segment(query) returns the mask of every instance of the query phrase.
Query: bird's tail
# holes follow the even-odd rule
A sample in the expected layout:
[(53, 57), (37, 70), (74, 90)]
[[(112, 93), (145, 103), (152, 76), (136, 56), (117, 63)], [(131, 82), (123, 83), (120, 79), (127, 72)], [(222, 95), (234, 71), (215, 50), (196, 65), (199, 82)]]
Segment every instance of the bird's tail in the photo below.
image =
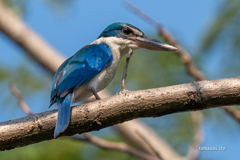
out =
[(64, 98), (60, 98), (60, 97), (57, 98), (58, 114), (55, 130), (54, 134), (54, 138), (55, 138), (61, 133), (64, 131), (65, 131), (69, 124), (70, 118), (70, 109), (72, 100), (73, 92), (69, 92)]

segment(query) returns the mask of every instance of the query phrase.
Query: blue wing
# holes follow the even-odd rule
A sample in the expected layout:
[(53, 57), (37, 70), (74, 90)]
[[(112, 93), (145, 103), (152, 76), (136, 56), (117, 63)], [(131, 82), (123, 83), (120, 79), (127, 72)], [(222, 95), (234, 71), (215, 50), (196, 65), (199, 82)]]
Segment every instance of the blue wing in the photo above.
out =
[(57, 94), (56, 90), (58, 78), (64, 68), (72, 58), (73, 56), (64, 61), (58, 69), (54, 76), (52, 84), (51, 97), (51, 103), (49, 107), (50, 108), (52, 104), (54, 104), (56, 101), (56, 92)]
[(89, 45), (84, 47), (80, 50), (73, 56), (66, 60), (59, 68), (54, 77), (52, 88), (51, 97), (51, 101), (57, 102), (56, 101), (56, 97), (62, 95), (60, 94), (66, 93), (86, 83), (90, 80), (105, 68), (110, 65), (111, 65), (113, 59), (109, 46), (103, 43), (101, 44), (95, 44)]
[(54, 77), (52, 87), (51, 98), (51, 102), (50, 106), (56, 102), (58, 107), (58, 116), (54, 134), (55, 139), (59, 134), (65, 130), (69, 124), (70, 120), (70, 109), (72, 101), (73, 94), (73, 90), (81, 85), (85, 84), (105, 68), (111, 64), (113, 59), (111, 52), (109, 48), (106, 44), (102, 43), (97, 45), (96, 44), (85, 46), (74, 55), (65, 61), (59, 68)]

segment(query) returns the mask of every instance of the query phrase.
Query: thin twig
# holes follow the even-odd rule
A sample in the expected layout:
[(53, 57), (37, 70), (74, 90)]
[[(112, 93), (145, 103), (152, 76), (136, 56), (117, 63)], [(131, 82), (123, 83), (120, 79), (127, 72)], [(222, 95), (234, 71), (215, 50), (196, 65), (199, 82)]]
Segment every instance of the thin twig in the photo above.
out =
[(10, 87), (11, 91), (16, 97), (18, 99), (18, 103), (21, 108), (27, 115), (31, 115), (34, 114), (28, 106), (23, 99), (23, 98), (22, 94), (21, 94), (13, 83), (10, 83)]
[(156, 156), (156, 158), (157, 156), (159, 160), (163, 160), (163, 159), (159, 152), (157, 152), (157, 151), (151, 144), (147, 139), (148, 138), (144, 137), (144, 135), (140, 133), (140, 132), (136, 130), (137, 131), (135, 131), (138, 136), (142, 138), (141, 139), (145, 141), (154, 153)]
[(110, 142), (92, 135), (88, 133), (84, 133), (84, 135), (86, 139), (81, 138), (73, 136), (72, 139), (77, 140), (86, 141), (91, 143), (99, 147), (106, 149), (115, 150), (130, 154), (134, 156), (138, 157), (142, 159), (151, 160), (159, 160), (156, 157), (139, 150), (135, 149), (136, 148), (131, 147), (126, 144), (122, 142)]
[(122, 86), (122, 91), (126, 90), (125, 83), (126, 78), (127, 74), (127, 70), (130, 59), (133, 52), (132, 49), (129, 49), (128, 56), (127, 56), (125, 65), (122, 79), (122, 84), (121, 82)]
[(148, 15), (130, 3), (129, 2), (125, 2), (125, 6), (130, 10), (137, 14), (139, 16), (146, 20), (148, 22), (156, 27), (160, 35), (169, 43), (177, 48), (179, 48), (174, 52), (176, 53), (180, 56), (182, 61), (186, 66), (188, 73), (192, 76), (198, 81), (205, 80), (205, 78), (203, 74), (199, 71), (196, 68), (193, 64), (192, 60), (188, 52), (181, 46), (179, 44), (176, 40), (169, 32), (164, 29), (160, 23), (156, 21)]

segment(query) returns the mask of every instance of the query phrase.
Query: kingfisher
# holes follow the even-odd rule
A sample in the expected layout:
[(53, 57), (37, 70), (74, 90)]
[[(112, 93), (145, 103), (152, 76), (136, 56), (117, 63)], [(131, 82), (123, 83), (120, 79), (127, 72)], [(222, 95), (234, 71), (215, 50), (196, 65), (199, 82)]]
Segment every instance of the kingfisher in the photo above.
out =
[(54, 138), (58, 137), (60, 133), (64, 132), (68, 126), (70, 121), (70, 108), (72, 104), (82, 101), (93, 95), (95, 96), (96, 100), (100, 100), (98, 92), (105, 88), (113, 79), (117, 71), (119, 65), (120, 59), (131, 51), (142, 48), (157, 51), (175, 51), (177, 48), (147, 36), (139, 29), (130, 24), (117, 22), (112, 24), (105, 28), (98, 38), (90, 44), (82, 48), (64, 62), (62, 64), (58, 69), (53, 79), (52, 85), (50, 107), (55, 103), (57, 103), (58, 111), (58, 115), (54, 134)]

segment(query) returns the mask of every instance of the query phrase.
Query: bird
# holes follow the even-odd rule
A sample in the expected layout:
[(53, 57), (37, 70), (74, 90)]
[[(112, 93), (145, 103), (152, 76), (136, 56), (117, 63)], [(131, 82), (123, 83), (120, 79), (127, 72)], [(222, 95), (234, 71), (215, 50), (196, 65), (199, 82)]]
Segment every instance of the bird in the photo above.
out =
[(55, 74), (53, 79), (50, 100), (50, 104), (49, 108), (55, 103), (57, 103), (58, 111), (58, 115), (54, 134), (54, 138), (58, 137), (60, 133), (64, 132), (68, 126), (70, 121), (70, 108), (72, 104), (82, 101), (93, 95), (94, 95), (97, 101), (101, 99), (97, 93), (106, 87), (113, 79), (117, 71), (119, 65), (120, 59), (131, 51), (142, 48), (157, 51), (175, 51), (177, 48), (147, 36), (139, 29), (130, 24), (121, 22), (117, 22), (106, 27), (97, 39), (90, 44), (83, 47), (72, 56), (63, 62)]

